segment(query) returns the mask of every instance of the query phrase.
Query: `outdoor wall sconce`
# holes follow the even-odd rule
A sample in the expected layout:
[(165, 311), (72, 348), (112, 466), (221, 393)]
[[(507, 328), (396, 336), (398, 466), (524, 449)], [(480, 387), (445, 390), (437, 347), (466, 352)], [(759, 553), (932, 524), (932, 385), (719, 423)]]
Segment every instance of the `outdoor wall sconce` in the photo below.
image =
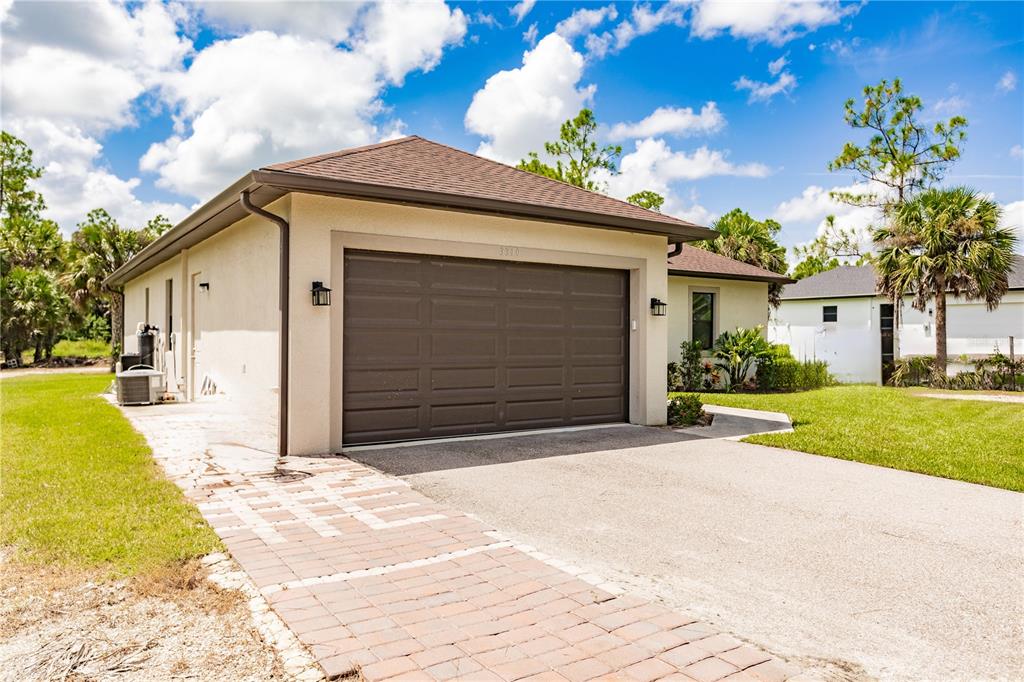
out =
[(664, 302), (657, 298), (651, 298), (650, 306), (652, 316), (665, 316), (667, 313), (667, 303)]
[(314, 281), (311, 288), (312, 302), (313, 306), (329, 306), (331, 289), (324, 286), (321, 281)]
[(200, 282), (198, 286), (199, 286), (200, 291), (204, 292), (208, 292), (210, 288), (210, 286), (209, 282)]

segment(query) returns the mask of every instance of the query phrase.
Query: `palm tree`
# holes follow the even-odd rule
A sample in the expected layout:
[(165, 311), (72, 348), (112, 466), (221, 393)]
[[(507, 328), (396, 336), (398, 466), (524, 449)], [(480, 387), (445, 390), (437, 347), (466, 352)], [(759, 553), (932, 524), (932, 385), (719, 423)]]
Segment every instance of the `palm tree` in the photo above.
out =
[(97, 302), (105, 303), (110, 316), (112, 335), (112, 352), (115, 356), (119, 353), (123, 339), (123, 294), (120, 288), (108, 288), (103, 285), (104, 280), (115, 270), (126, 262), (146, 244), (150, 238), (143, 230), (122, 229), (114, 219), (104, 209), (94, 209), (79, 226), (70, 241), (68, 265), (63, 280), (75, 305), (82, 310), (88, 309)]
[(985, 302), (989, 310), (995, 309), (1008, 288), (1008, 275), (1012, 265), (1017, 239), (1012, 228), (1000, 227), (1001, 210), (995, 202), (966, 187), (947, 189), (928, 189), (892, 209), (886, 225), (872, 232), (877, 251), (878, 288), (893, 301), (897, 316), (904, 296), (913, 296), (912, 307), (922, 312), (934, 298), (936, 354), (934, 368), (937, 375), (945, 377), (947, 362), (946, 317), (946, 294)]
[[(769, 219), (762, 221), (755, 220), (747, 213), (738, 208), (724, 215), (714, 222), (711, 227), (720, 234), (716, 239), (696, 243), (695, 245), (715, 253), (780, 274), (785, 274), (788, 268), (786, 261), (786, 249), (776, 241), (775, 237), (781, 229), (781, 225), (776, 221)], [(780, 302), (781, 285), (772, 283), (769, 287), (769, 303), (777, 308)]]

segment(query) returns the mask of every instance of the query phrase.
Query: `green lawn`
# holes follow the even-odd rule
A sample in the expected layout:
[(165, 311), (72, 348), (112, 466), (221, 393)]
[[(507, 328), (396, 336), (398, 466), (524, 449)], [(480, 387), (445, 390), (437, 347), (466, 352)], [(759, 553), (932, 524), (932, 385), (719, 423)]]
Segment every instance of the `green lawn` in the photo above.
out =
[(916, 397), (905, 390), (873, 386), (840, 386), (799, 393), (781, 394), (701, 394), (704, 403), (785, 412), (794, 422), (794, 433), (758, 435), (747, 438), (748, 442), (786, 448), (1024, 492), (1024, 405), (976, 401), (945, 400)]
[(14, 547), (20, 560), (104, 570), (115, 576), (135, 574), (208, 553), (220, 547), (218, 538), (173, 483), (164, 478), (142, 436), (136, 432), (116, 408), (97, 396), (112, 380), (104, 375), (61, 374), (3, 379), (0, 391), (0, 544)]
[[(109, 342), (85, 339), (86, 340), (61, 340), (54, 346), (52, 355), (56, 358), (69, 357), (104, 358), (110, 357), (111, 351)], [(29, 350), (22, 353), (22, 364), (31, 364), (33, 357), (33, 351)]]

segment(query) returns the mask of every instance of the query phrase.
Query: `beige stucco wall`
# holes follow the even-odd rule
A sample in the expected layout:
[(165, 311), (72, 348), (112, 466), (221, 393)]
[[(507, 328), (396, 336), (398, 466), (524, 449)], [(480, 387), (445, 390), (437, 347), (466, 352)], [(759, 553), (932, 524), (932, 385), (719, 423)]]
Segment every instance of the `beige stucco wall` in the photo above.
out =
[[(665, 262), (666, 238), (491, 216), (294, 193), (292, 197), (292, 240), (290, 450), (295, 453), (337, 451), (341, 448), (342, 307), (343, 249), (352, 248), (616, 268), (630, 271), (630, 319), (636, 321), (636, 330), (630, 332), (630, 420), (640, 424), (664, 424), (667, 321), (650, 315), (649, 298), (667, 296)], [(311, 306), (309, 287), (317, 279), (333, 289), (331, 308)]]
[[(665, 372), (668, 319), (650, 316), (649, 299), (668, 297), (664, 237), (339, 198), (292, 194), (267, 208), (291, 220), (289, 451), (297, 455), (341, 450), (343, 252), (350, 248), (539, 262), (622, 269), (630, 272), (630, 314), (629, 401), (630, 421), (643, 424), (665, 424)], [(150, 286), (150, 318), (166, 319), (161, 307), (166, 279), (174, 280), (176, 374), (185, 398), (232, 400), (244, 406), (247, 421), (276, 424), (278, 329), (278, 228), (268, 221), (250, 216), (126, 285), (126, 327), (133, 337), (136, 324), (144, 320), (144, 289)], [(309, 290), (315, 279), (334, 289), (331, 307), (312, 307)], [(196, 377), (190, 377), (188, 348), (198, 348)], [(217, 395), (213, 398), (200, 394), (206, 378), (216, 384)], [(210, 282), (209, 290), (192, 296), (191, 291), (199, 281)]]
[(679, 359), (680, 343), (691, 339), (691, 293), (699, 291), (716, 293), (714, 318), (715, 322), (714, 338), (725, 331), (732, 331), (738, 327), (751, 328), (759, 325), (768, 326), (768, 283), (759, 282), (679, 276), (668, 276), (668, 360), (674, 361)]
[[(166, 349), (166, 280), (173, 280), (173, 355), (164, 367), (168, 375), (168, 387), (185, 399), (227, 401), (237, 406), (241, 419), (238, 434), (225, 434), (232, 441), (275, 448), (278, 410), (278, 353), (279, 331), (278, 280), (279, 234), (277, 226), (263, 219), (249, 216), (125, 285), (125, 348), (137, 350), (136, 326), (145, 320), (145, 290), (149, 289), (149, 322), (160, 327), (162, 343)], [(290, 200), (286, 197), (269, 206), (269, 210), (288, 216)], [(198, 282), (210, 283), (207, 292), (198, 289)], [(195, 354), (194, 375), (190, 355)]]

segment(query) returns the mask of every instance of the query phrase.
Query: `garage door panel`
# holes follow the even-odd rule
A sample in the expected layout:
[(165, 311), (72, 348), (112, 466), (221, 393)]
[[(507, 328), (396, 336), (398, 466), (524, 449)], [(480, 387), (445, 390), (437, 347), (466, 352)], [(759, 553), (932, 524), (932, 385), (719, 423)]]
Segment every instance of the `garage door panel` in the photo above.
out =
[(589, 270), (578, 269), (568, 272), (568, 293), (572, 296), (591, 298), (606, 297), (611, 299), (620, 300), (624, 298), (627, 282), (618, 271), (605, 271), (593, 269)]
[(453, 298), (435, 299), (430, 302), (431, 318), (433, 326), (443, 326), (496, 329), (499, 324), (499, 305), (492, 300), (482, 298)]
[(419, 359), (422, 340), (418, 330), (362, 330), (350, 328), (344, 337), (345, 358), (351, 357), (354, 365), (364, 364), (392, 366), (400, 361), (414, 362)]
[(616, 306), (594, 307), (586, 307), (578, 304), (570, 309), (570, 317), (572, 326), (577, 329), (586, 328), (596, 330), (616, 330), (620, 328), (625, 317), (625, 309)]
[(359, 326), (418, 327), (421, 323), (421, 296), (413, 296), (393, 294), (351, 294), (345, 298), (346, 317), (350, 326)]
[(624, 339), (611, 337), (597, 336), (580, 336), (572, 339), (572, 352), (574, 358), (603, 358), (609, 362), (620, 362), (626, 351)]
[(545, 267), (537, 267), (522, 265), (509, 265), (506, 269), (506, 278), (505, 291), (512, 294), (544, 296), (554, 295), (562, 296), (565, 288), (565, 272)]
[(506, 405), (508, 423), (521, 428), (534, 428), (545, 425), (556, 425), (564, 421), (566, 409), (566, 400), (561, 397), (544, 400), (536, 400), (508, 401)]
[(431, 425), (438, 428), (453, 427), (464, 427), (474, 430), (482, 428), (492, 430), (498, 421), (497, 414), (497, 405), (493, 402), (486, 403), (441, 405), (433, 405), (429, 408)]
[(624, 382), (623, 369), (619, 363), (614, 365), (588, 366), (574, 366), (572, 369), (572, 383), (578, 386), (593, 385), (621, 386)]
[(456, 293), (464, 291), (495, 293), (499, 290), (500, 270), (497, 265), (481, 261), (463, 261), (452, 259), (433, 259), (429, 268), (430, 289), (437, 293)]
[(415, 368), (406, 368), (384, 369), (375, 367), (371, 369), (350, 368), (346, 371), (347, 389), (351, 394), (389, 394), (397, 392), (414, 392), (419, 390), (419, 370)]
[(476, 389), (485, 389), (498, 390), (498, 368), (492, 367), (468, 368), (436, 368), (430, 369), (430, 384), (433, 391)]
[(419, 406), (415, 405), (405, 406), (385, 407), (369, 409), (344, 410), (343, 420), (345, 431), (353, 435), (375, 433), (404, 432), (413, 436), (419, 429)]
[(561, 330), (566, 325), (566, 307), (559, 302), (548, 303), (540, 302), (529, 302), (511, 301), (505, 307), (506, 313), (505, 318), (507, 329), (529, 329), (546, 328), (554, 330)]
[(421, 280), (420, 268), (422, 259), (414, 255), (390, 254), (371, 252), (345, 252), (345, 281), (347, 286), (375, 288), (384, 287), (410, 287), (419, 289)]
[(527, 336), (510, 332), (507, 336), (507, 347), (506, 358), (511, 361), (518, 360), (538, 361), (545, 360), (560, 360), (566, 356), (566, 339), (561, 336), (539, 336), (535, 334)]
[(441, 360), (457, 358), (464, 362), (477, 363), (483, 361), (494, 362), (498, 354), (498, 338), (492, 333), (483, 333), (468, 331), (460, 333), (431, 333), (430, 338), (430, 352), (433, 357)]
[[(626, 420), (627, 273), (622, 271), (412, 255), (367, 254), (345, 251), (343, 378), (343, 442), (347, 444), (387, 441)], [(370, 271), (376, 264), (384, 268), (383, 274)]]
[(511, 367), (506, 370), (506, 384), (509, 389), (554, 388), (560, 389), (564, 385), (566, 371), (562, 364), (545, 367), (532, 366), (524, 367)]
[(570, 418), (577, 422), (586, 420), (612, 418), (620, 413), (621, 396), (600, 396), (598, 397), (586, 397), (574, 398), (570, 400)]

